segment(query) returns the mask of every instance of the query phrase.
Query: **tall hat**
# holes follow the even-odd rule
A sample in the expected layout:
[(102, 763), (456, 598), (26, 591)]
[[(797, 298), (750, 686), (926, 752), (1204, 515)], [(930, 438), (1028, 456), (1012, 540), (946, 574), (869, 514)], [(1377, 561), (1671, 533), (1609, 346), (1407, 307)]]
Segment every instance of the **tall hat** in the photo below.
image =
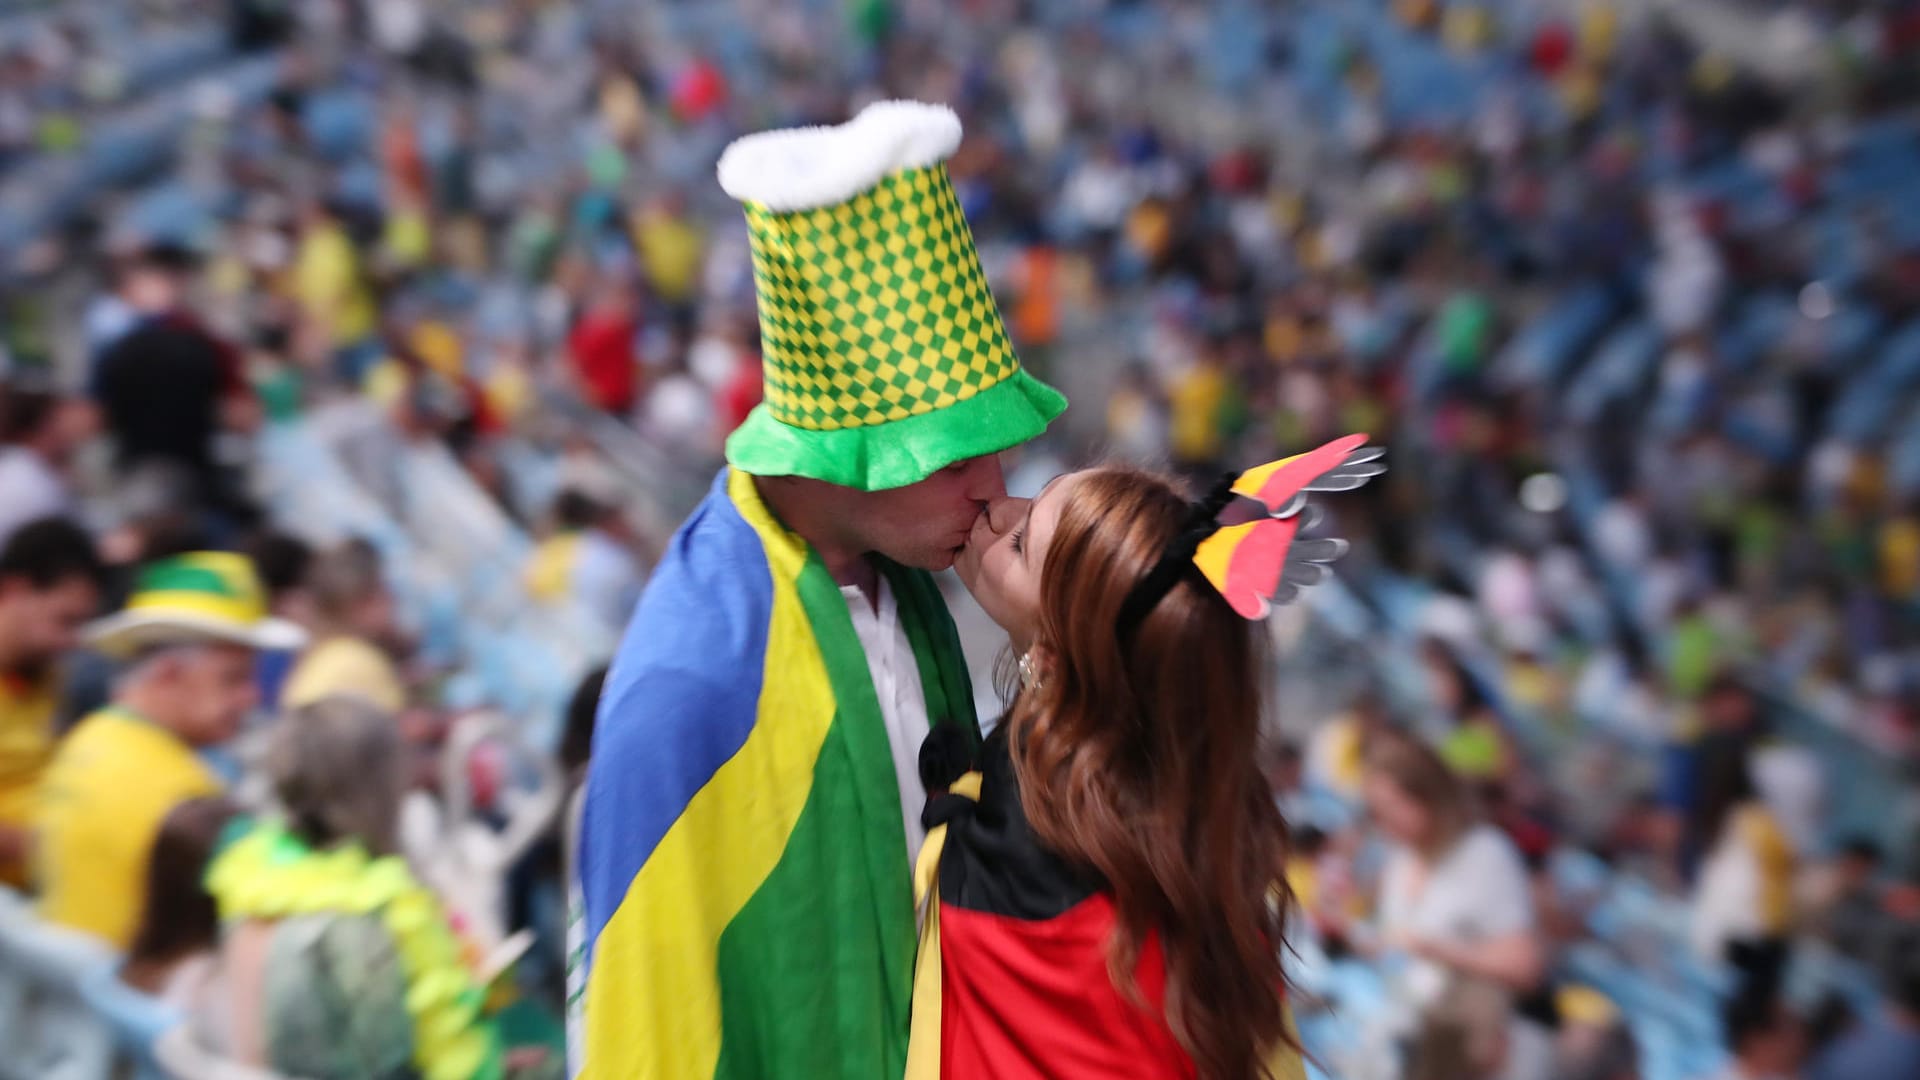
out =
[(750, 474), (802, 476), (869, 491), (910, 485), (955, 462), (1011, 448), (1042, 433), (1066, 405), (1063, 395), (1026, 373), (1015, 357), (944, 164), (961, 140), (960, 122), (946, 107), (903, 101), (872, 104), (846, 125), (765, 132), (743, 138), (729, 146), (717, 165), (721, 187), (744, 205), (749, 227), (764, 354), (765, 398), (726, 443), (728, 463)]
[(158, 561), (141, 570), (125, 609), (90, 625), (83, 634), (88, 644), (112, 658), (125, 659), (157, 646), (206, 642), (236, 644), (263, 650), (299, 649), (308, 637), (298, 625), (268, 615), (266, 595), (249, 561), (241, 555), (221, 552), (196, 552)]

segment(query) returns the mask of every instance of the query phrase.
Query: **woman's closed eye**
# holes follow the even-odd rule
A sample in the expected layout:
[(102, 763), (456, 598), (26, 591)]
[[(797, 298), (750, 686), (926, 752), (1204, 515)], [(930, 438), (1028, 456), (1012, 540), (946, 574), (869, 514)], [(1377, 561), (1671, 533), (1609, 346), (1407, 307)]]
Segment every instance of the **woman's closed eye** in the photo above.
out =
[(1012, 550), (1017, 554), (1024, 554), (1024, 528), (1013, 531), (1009, 538)]

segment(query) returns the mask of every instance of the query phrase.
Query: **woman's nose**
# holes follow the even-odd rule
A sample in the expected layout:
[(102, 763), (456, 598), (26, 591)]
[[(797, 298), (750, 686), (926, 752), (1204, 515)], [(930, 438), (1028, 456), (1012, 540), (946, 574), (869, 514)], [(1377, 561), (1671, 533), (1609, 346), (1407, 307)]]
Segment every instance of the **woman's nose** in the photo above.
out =
[(987, 511), (989, 528), (997, 535), (1003, 535), (1015, 528), (1026, 513), (1028, 499), (1003, 496), (989, 501)]

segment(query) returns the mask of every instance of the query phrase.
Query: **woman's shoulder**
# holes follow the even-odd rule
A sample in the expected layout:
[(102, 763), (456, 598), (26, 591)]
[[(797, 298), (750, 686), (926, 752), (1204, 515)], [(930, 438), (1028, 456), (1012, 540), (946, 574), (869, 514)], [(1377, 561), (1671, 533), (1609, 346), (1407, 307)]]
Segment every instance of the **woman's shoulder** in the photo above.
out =
[(390, 932), (376, 913), (326, 913), (292, 915), (273, 924), (268, 956), (268, 975), (270, 987), (276, 977), (288, 983), (303, 983), (321, 977), (350, 994), (389, 977), (398, 970), (397, 946)]
[(1048, 919), (1059, 915), (1101, 889), (1100, 883), (1087, 873), (1072, 866), (1044, 846), (1034, 834), (1025, 813), (1011, 754), (1010, 734), (1004, 721), (983, 740), (974, 763), (982, 778), (978, 801), (946, 822), (948, 828), (940, 864), (939, 889), (942, 902), (963, 908), (1026, 919)]
[(1517, 867), (1524, 865), (1518, 846), (1510, 836), (1495, 825), (1482, 822), (1471, 826), (1462, 837), (1457, 850), (1461, 856), (1483, 862), (1497, 861), (1503, 864), (1511, 864)]

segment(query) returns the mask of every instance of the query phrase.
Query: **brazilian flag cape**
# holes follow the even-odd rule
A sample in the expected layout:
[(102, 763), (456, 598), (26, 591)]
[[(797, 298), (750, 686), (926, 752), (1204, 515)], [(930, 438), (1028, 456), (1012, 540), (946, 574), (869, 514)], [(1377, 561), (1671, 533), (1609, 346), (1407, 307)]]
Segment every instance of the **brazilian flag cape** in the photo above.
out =
[[(845, 600), (817, 554), (772, 516), (747, 474), (723, 470), (706, 500), (680, 529), (649, 583), (612, 667), (601, 702), (582, 817), (578, 862), (586, 948), (580, 1075), (609, 1080), (736, 1078), (900, 1078), (905, 1068), (916, 923), (897, 782), (883, 719)], [(978, 740), (971, 685), (956, 633), (932, 578), (883, 563), (917, 659), (930, 721)]]

